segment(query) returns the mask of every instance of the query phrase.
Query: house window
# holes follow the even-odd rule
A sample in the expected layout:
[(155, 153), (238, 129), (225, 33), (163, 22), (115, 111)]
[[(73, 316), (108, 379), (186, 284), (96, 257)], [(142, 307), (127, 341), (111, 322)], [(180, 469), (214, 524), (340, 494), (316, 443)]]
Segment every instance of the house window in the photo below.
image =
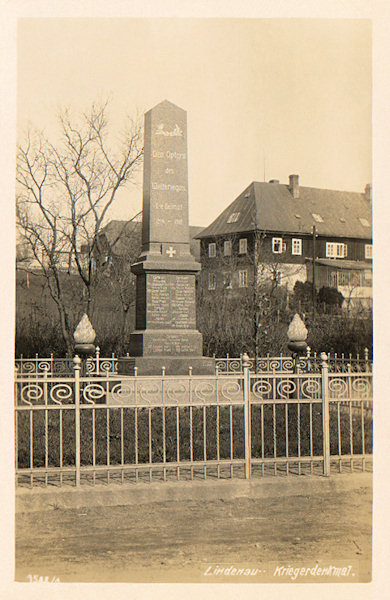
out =
[(248, 281), (247, 270), (240, 270), (239, 273), (239, 287), (242, 288), (247, 288), (248, 286)]
[(247, 252), (247, 238), (243, 238), (239, 240), (239, 254), (246, 254)]
[(282, 238), (272, 238), (272, 249), (273, 253), (279, 254), (283, 253), (286, 249), (286, 244), (284, 243)]
[(208, 255), (210, 258), (215, 257), (216, 257), (216, 243), (209, 243), (208, 248)]
[(292, 241), (292, 255), (302, 255), (302, 240), (293, 238)]
[(229, 240), (224, 242), (224, 256), (231, 256), (232, 252), (232, 242)]
[(214, 273), (209, 273), (208, 278), (208, 289), (211, 290), (215, 290), (216, 288), (216, 274)]
[(338, 274), (338, 285), (341, 286), (348, 286), (350, 283), (350, 274), (351, 273), (347, 272), (340, 271)]
[(349, 284), (355, 287), (361, 287), (363, 284), (363, 273), (360, 271), (351, 271), (350, 274), (350, 279)]
[(224, 272), (223, 274), (223, 278), (224, 288), (229, 289), (233, 288), (232, 287), (232, 274), (229, 272)]
[(372, 244), (365, 244), (365, 258), (368, 259), (372, 259)]
[(232, 213), (227, 220), (227, 223), (234, 223), (238, 221), (240, 214), (240, 212), (236, 213)]
[(329, 258), (343, 258), (347, 256), (347, 244), (342, 243), (328, 242), (326, 244), (326, 257)]

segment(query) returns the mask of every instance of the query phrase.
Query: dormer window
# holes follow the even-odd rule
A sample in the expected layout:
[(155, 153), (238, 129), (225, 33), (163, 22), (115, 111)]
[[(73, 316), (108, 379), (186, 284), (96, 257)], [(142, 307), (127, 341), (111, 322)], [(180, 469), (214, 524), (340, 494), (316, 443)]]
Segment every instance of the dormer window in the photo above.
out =
[(232, 213), (227, 220), (227, 222), (228, 224), (237, 222), (239, 218), (240, 214), (240, 212), (236, 212), (238, 213)]
[(321, 215), (317, 213), (312, 213), (312, 215), (315, 221), (319, 223), (323, 223), (324, 221)]
[(366, 218), (363, 218), (359, 217), (359, 219), (361, 223), (364, 227), (370, 227), (370, 224)]

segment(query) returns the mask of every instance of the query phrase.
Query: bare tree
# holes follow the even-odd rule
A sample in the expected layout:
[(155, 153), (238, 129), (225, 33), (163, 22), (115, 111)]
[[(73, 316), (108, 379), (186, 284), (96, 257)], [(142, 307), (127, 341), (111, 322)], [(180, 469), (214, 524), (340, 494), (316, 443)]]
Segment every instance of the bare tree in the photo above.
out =
[[(224, 352), (229, 348), (228, 352), (250, 351), (257, 358), (268, 347), (282, 344), (285, 336), (284, 329), (275, 327), (283, 315), (286, 304), (287, 293), (286, 286), (288, 278), (297, 274), (291, 264), (285, 269), (279, 255), (272, 252), (266, 232), (255, 228), (247, 234), (230, 234), (213, 240), (216, 246), (216, 256), (204, 260), (198, 295), (200, 329), (204, 335), (206, 351)], [(245, 252), (239, 253), (239, 239), (244, 237), (248, 240)], [(216, 279), (211, 279), (215, 289), (207, 292), (209, 274)], [(240, 282), (240, 271), (247, 273)], [(296, 265), (297, 273), (303, 265)]]
[(128, 221), (120, 222), (113, 233), (108, 237), (107, 232), (103, 230), (99, 235), (99, 242), (96, 247), (96, 260), (97, 268), (100, 272), (100, 279), (102, 283), (102, 288), (108, 288), (110, 293), (119, 301), (121, 312), (120, 340), (124, 341), (126, 332), (128, 317), (131, 308), (135, 307), (135, 276), (131, 271), (131, 264), (139, 257), (141, 250), (141, 211), (135, 215)]
[(17, 150), (17, 222), (22, 231), (37, 264), (46, 279), (51, 295), (57, 307), (63, 335), (68, 352), (72, 352), (73, 340), (71, 307), (64, 292), (63, 271), (74, 271), (78, 276), (83, 288), (82, 310), (89, 314), (99, 271), (95, 269), (95, 251), (99, 241), (98, 234), (120, 187), (133, 180), (143, 157), (141, 119), (129, 120), (114, 150), (112, 136), (108, 126), (108, 103), (94, 105), (77, 119), (73, 117), (69, 109), (64, 109), (58, 117), (62, 136), (59, 143), (52, 143), (40, 132), (28, 132), (24, 143), (19, 144)]

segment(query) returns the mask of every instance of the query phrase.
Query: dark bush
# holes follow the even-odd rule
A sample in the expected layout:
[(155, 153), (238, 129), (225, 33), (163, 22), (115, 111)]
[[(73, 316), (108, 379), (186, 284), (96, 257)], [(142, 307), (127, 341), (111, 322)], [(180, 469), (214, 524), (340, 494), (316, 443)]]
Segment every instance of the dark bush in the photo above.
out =
[(326, 287), (324, 286), (319, 290), (318, 295), (318, 303), (324, 303), (328, 305), (336, 305), (341, 307), (344, 301), (344, 297), (336, 288)]

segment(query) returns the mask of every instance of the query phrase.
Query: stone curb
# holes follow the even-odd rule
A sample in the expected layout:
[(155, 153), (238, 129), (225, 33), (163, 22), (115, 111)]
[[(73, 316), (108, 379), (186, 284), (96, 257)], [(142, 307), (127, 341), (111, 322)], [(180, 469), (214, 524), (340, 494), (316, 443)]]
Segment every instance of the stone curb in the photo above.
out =
[(68, 509), (84, 507), (114, 506), (182, 501), (195, 501), (230, 500), (241, 498), (277, 498), (281, 496), (312, 496), (358, 489), (372, 489), (372, 473), (344, 473), (329, 477), (315, 476), (278, 477), (253, 480), (186, 481), (172, 482), (160, 482), (129, 484), (111, 484), (106, 487), (101, 483), (93, 487), (82, 487), (78, 489), (69, 487), (36, 489), (17, 488), (15, 506), (16, 513), (46, 511), (57, 509)]

